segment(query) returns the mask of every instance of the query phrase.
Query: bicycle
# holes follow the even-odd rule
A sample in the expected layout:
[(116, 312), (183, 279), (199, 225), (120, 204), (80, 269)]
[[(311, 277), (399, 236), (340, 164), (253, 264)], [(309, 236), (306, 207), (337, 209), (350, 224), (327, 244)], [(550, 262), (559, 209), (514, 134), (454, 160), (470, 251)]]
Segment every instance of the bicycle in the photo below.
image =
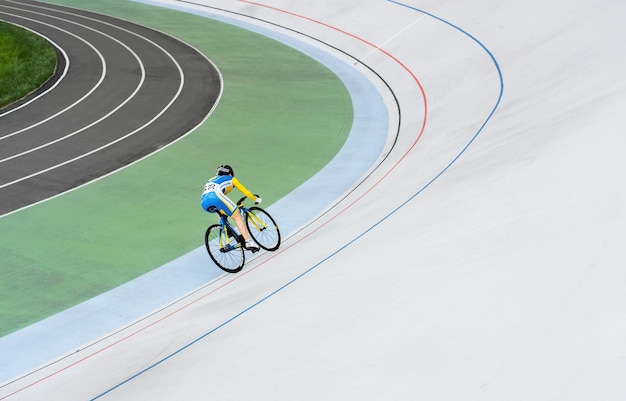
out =
[[(242, 269), (245, 263), (245, 239), (230, 222), (227, 215), (214, 209), (220, 216), (220, 223), (209, 226), (205, 234), (205, 245), (210, 257), (219, 268), (229, 273), (237, 273)], [(251, 237), (263, 250), (274, 251), (279, 248), (281, 240), (279, 228), (269, 213), (257, 206), (246, 208), (243, 204), (247, 197), (243, 197), (237, 202), (238, 210), (242, 215)]]

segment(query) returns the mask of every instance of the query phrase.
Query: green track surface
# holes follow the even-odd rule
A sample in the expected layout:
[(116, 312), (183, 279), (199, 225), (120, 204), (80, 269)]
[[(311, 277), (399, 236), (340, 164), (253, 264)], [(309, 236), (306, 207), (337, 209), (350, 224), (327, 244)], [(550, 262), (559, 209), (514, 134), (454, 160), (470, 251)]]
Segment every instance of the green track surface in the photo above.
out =
[(323, 65), (305, 55), (276, 41), (227, 24), (184, 13), (121, 0), (92, 1), (78, 0), (62, 0), (53, 2), (119, 17), (163, 31), (190, 44), (207, 56), (219, 67), (224, 79), (224, 94), (214, 113), (197, 129), (178, 142), (144, 160), (105, 178), (51, 200), (0, 219), (0, 337), (102, 293), (154, 269), (202, 245), (205, 226), (218, 219), (199, 208), (199, 197), (205, 179), (213, 174), (216, 165), (230, 163), (245, 186), (264, 197), (264, 205), (269, 205), (300, 185), (330, 161), (344, 143), (352, 124), (353, 110), (349, 94), (339, 79)]

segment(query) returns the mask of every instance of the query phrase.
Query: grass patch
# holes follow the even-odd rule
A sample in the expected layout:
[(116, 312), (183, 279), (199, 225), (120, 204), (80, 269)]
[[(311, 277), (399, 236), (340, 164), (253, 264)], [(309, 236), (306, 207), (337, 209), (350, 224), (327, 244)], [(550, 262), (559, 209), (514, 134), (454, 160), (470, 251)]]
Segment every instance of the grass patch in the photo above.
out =
[[(350, 94), (337, 76), (319, 62), (280, 42), (241, 28), (199, 16), (125, 0), (54, 0), (54, 2), (115, 16), (167, 33), (188, 43), (211, 59), (223, 74), (225, 89), (218, 105), (208, 119), (191, 133), (170, 146), (131, 166), (76, 190), (13, 214), (0, 218), (0, 337), (68, 308), (131, 280), (204, 245), (204, 230), (218, 219), (199, 208), (200, 193), (205, 181), (219, 164), (227, 162), (234, 166), (241, 181), (264, 197), (264, 208), (284, 196), (326, 165), (344, 144), (352, 126), (353, 112)], [(209, 264), (210, 259), (206, 253), (203, 259)]]
[(27, 30), (5, 22), (0, 21), (0, 109), (24, 97), (38, 88), (54, 74), (57, 62), (56, 54), (52, 46), (43, 38)]

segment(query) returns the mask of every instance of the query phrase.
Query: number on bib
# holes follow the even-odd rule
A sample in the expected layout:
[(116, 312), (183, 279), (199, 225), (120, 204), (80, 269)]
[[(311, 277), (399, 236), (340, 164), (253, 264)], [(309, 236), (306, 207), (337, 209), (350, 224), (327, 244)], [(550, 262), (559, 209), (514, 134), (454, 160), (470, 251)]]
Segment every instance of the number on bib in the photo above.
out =
[(204, 187), (203, 195), (204, 194), (215, 190), (216, 186), (216, 184), (214, 183), (206, 183)]

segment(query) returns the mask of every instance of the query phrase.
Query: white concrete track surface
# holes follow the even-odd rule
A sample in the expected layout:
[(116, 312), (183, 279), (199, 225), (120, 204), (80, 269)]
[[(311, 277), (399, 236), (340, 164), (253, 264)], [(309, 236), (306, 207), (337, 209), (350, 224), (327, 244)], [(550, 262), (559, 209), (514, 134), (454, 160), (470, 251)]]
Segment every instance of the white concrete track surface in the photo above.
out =
[[(626, 3), (608, 0), (602, 4), (588, 0), (430, 2), (272, 0), (259, 2), (194, 0), (202, 4), (269, 21), (324, 41), (369, 65), (388, 83), (401, 108), (389, 120), (401, 123), (396, 144), (364, 182), (324, 216), (285, 242), (277, 253), (260, 255), (240, 274), (221, 277), (166, 308), (2, 389), (0, 399), (19, 400), (487, 400), (626, 400), (626, 197), (625, 162), (626, 50), (623, 45)], [(384, 99), (393, 97), (378, 81)], [(365, 67), (344, 56), (357, 70)]]

